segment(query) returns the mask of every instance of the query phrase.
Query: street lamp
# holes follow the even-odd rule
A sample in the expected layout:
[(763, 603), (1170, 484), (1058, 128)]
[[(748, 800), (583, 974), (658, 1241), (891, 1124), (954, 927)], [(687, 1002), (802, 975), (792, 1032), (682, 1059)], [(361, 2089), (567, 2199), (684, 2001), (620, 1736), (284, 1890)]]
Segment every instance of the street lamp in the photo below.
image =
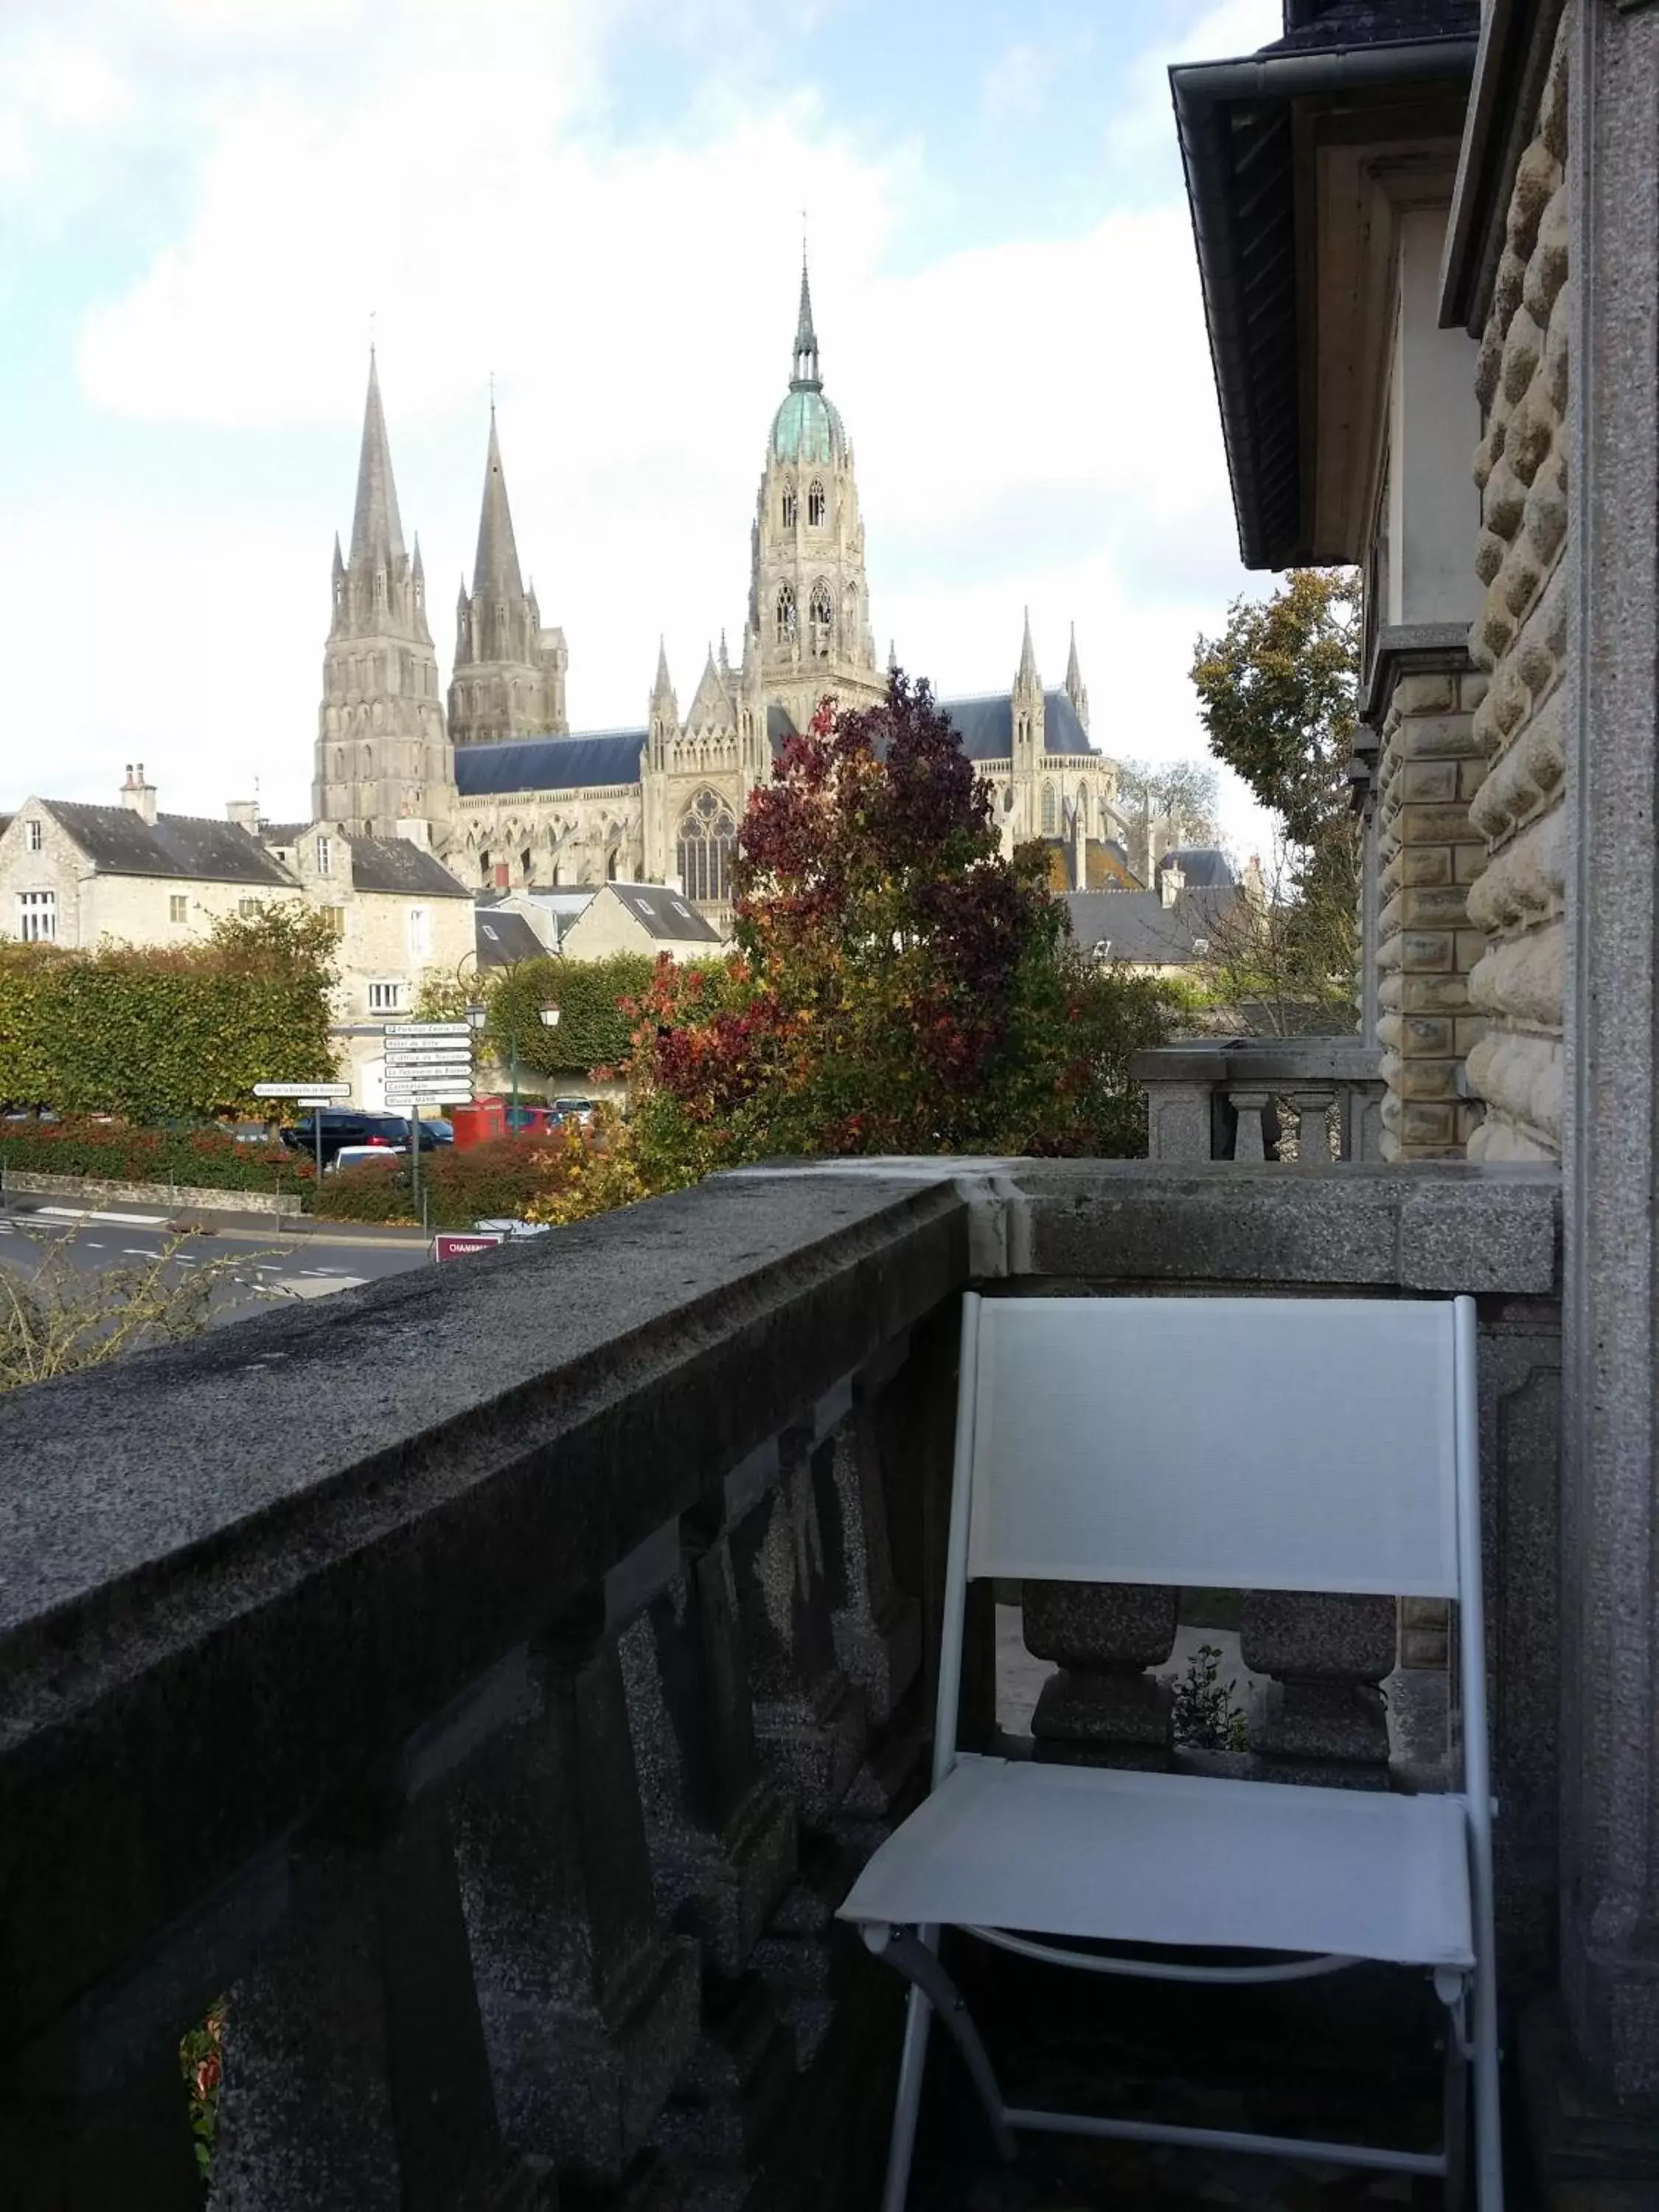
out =
[[(508, 1127), (516, 1131), (520, 1124), (519, 1060), (515, 1030), (509, 1029), (509, 1062), (511, 1092), (511, 1103)], [(550, 1030), (556, 1027), (560, 1019), (560, 1010), (557, 1006), (542, 1006), (538, 1011), (539, 1021), (544, 1027)]]

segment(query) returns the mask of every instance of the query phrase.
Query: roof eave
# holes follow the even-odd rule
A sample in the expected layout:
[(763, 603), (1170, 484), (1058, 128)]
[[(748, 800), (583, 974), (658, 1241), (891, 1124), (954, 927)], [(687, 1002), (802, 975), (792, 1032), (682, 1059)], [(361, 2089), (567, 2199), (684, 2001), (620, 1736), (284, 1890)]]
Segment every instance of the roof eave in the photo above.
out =
[[(1464, 79), (1474, 70), (1477, 41), (1461, 37), (1173, 65), (1170, 70), (1172, 99), (1200, 272), (1201, 294), (1243, 563), (1250, 569), (1284, 568), (1311, 559), (1307, 486), (1297, 483), (1295, 524), (1273, 523), (1263, 512), (1256, 454), (1261, 444), (1244, 287), (1231, 252), (1235, 243), (1231, 168), (1224, 161), (1214, 125), (1219, 113), (1236, 106), (1286, 109), (1292, 101)], [(1292, 393), (1292, 411), (1300, 417), (1304, 395)]]

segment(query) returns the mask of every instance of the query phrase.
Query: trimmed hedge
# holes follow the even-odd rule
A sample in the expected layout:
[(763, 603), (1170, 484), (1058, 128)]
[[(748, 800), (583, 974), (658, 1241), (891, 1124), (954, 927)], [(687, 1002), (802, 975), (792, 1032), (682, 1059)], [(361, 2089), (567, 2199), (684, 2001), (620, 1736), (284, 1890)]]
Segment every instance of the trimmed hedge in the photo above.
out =
[(271, 907), (255, 918), (232, 917), (216, 925), (208, 943), (173, 951), (106, 944), (89, 954), (68, 953), (51, 945), (0, 943), (0, 1098), (49, 1104), (64, 1114), (115, 1113), (144, 1124), (249, 1109), (258, 1081), (325, 1079), (335, 1065), (329, 1026), (334, 939), (323, 917), (299, 908)]
[[(498, 1059), (506, 1066), (515, 1040), (520, 1068), (537, 1075), (556, 1075), (615, 1066), (629, 1055), (633, 1023), (620, 1002), (641, 996), (650, 981), (655, 963), (648, 956), (623, 953), (601, 961), (532, 960), (501, 972), (489, 995), (488, 1038)], [(540, 1009), (548, 1005), (558, 1006), (562, 1019), (550, 1030), (540, 1021)]]
[[(426, 1220), (433, 1229), (465, 1229), (483, 1217), (524, 1217), (532, 1200), (548, 1187), (547, 1139), (518, 1135), (462, 1150), (449, 1146), (420, 1155), (421, 1188), (426, 1194)], [(314, 1211), (319, 1218), (378, 1224), (419, 1222), (406, 1159), (393, 1169), (371, 1164), (351, 1167), (325, 1178)]]
[(0, 1123), (0, 1162), (9, 1170), (125, 1182), (143, 1182), (308, 1196), (315, 1187), (314, 1170), (307, 1158), (289, 1152), (278, 1142), (246, 1145), (212, 1129), (145, 1129), (115, 1121), (72, 1118), (56, 1123)]

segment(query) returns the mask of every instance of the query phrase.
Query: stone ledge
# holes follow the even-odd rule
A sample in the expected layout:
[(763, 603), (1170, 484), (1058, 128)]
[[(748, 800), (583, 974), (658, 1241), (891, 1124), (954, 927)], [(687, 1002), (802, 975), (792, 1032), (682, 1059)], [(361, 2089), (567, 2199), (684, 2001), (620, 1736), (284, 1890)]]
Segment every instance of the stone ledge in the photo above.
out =
[(1146, 1163), (1024, 1163), (1016, 1177), (1030, 1208), (1031, 1272), (1046, 1276), (1200, 1282), (1547, 1297), (1559, 1294), (1559, 1177), (1551, 1168), (1478, 1168), (1455, 1162), (1404, 1168), (1364, 1164), (1254, 1166), (1219, 1162), (1177, 1166)]
[(398, 1770), (408, 1738), (668, 1519), (717, 1490), (730, 1467), (957, 1289), (969, 1275), (969, 1211), (949, 1186), (814, 1176), (704, 1186), (449, 1269), (402, 1274), (304, 1310), (258, 1316), (198, 1340), (14, 1395), (0, 1407), (0, 1885), (29, 1899), (0, 1996), (0, 2045), (39, 2027), (356, 1774)]

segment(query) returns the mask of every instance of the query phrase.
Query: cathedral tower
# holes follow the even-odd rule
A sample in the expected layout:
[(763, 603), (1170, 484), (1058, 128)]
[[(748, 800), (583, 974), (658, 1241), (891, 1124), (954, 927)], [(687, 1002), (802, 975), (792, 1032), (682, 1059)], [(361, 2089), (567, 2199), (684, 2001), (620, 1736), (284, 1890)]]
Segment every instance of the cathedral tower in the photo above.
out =
[(884, 698), (886, 679), (877, 661), (869, 622), (863, 526), (860, 517), (852, 450), (838, 411), (823, 394), (806, 268), (804, 260), (790, 387), (774, 417), (760, 486), (751, 544), (751, 581), (746, 651), (757, 656), (764, 697), (784, 707), (797, 726), (803, 728), (826, 691), (849, 706)]
[(453, 769), (424, 599), (424, 578), (417, 538), (411, 560), (404, 548), (374, 355), (372, 350), (349, 557), (343, 560), (337, 535), (333, 563), (331, 622), (327, 642), (313, 790), (313, 817), (339, 822), (352, 835), (405, 837), (429, 846), (433, 823), (447, 813)]
[(568, 734), (564, 688), (568, 654), (562, 629), (543, 629), (533, 587), (527, 592), (523, 584), (502, 468), (494, 406), (492, 402), (484, 486), (471, 591), (463, 582), (457, 610), (457, 645), (448, 704), (451, 739), (458, 745), (520, 737)]

